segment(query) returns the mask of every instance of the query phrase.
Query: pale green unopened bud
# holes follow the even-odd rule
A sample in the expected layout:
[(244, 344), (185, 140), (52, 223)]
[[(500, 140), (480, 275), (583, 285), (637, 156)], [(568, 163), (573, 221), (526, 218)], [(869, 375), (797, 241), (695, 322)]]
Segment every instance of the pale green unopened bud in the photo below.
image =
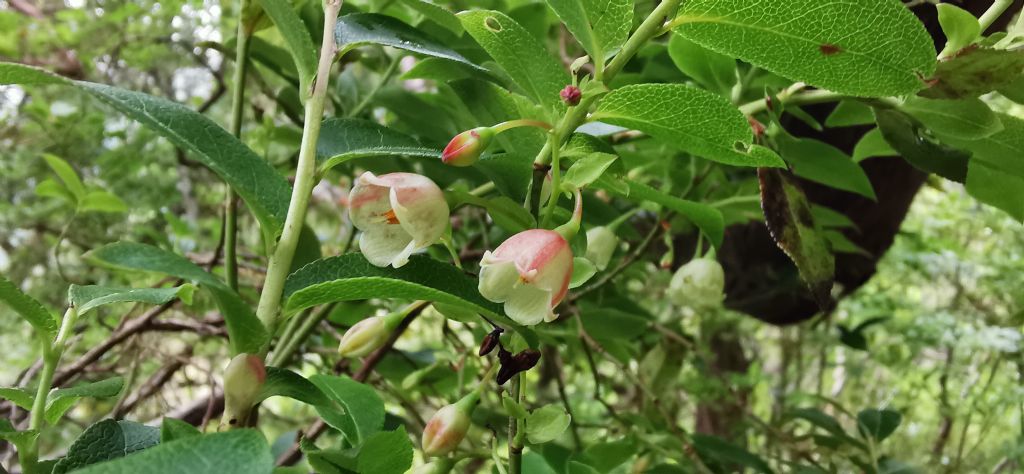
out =
[(346, 331), (341, 340), (339, 347), (339, 354), (343, 357), (361, 357), (369, 354), (384, 345), (388, 337), (389, 329), (385, 317), (375, 316), (363, 320), (354, 325)]
[(471, 418), (472, 412), (479, 400), (479, 391), (474, 391), (464, 397), (456, 403), (444, 406), (435, 413), (428, 422), (424, 430), (422, 440), (422, 450), (424, 455), (428, 457), (443, 456), (454, 451), (466, 435), (471, 425)]
[(699, 309), (713, 308), (721, 304), (724, 298), (724, 291), (725, 281), (723, 268), (716, 260), (705, 258), (696, 258), (679, 268), (673, 276), (666, 294), (675, 305), (688, 306)]
[(429, 463), (421, 465), (414, 470), (412, 474), (449, 474), (454, 464), (453, 460), (446, 458), (439, 458)]
[(224, 419), (231, 426), (244, 425), (252, 406), (263, 387), (266, 377), (266, 372), (263, 360), (259, 356), (251, 354), (239, 354), (232, 359), (225, 370), (223, 379), (225, 402)]
[(600, 226), (589, 229), (586, 234), (587, 241), (587, 245), (585, 257), (590, 261), (601, 271), (605, 270), (613, 255), (618, 243), (618, 238), (613, 230), (605, 226)]

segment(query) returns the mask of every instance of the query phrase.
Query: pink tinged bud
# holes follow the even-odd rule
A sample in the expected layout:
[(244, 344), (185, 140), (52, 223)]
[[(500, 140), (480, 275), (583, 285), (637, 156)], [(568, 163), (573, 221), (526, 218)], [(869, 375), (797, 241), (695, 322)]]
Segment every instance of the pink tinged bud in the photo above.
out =
[(442, 156), (442, 161), (446, 164), (461, 167), (470, 166), (476, 162), (489, 145), (495, 133), (491, 127), (478, 127), (473, 129), (463, 132), (455, 136), (448, 144), (443, 151)]
[(266, 378), (266, 373), (263, 360), (255, 354), (239, 354), (232, 359), (225, 370), (223, 379), (225, 400), (225, 418), (230, 425), (243, 424), (247, 415), (262, 389)]
[(339, 354), (343, 357), (362, 357), (367, 355), (384, 345), (390, 332), (385, 317), (375, 316), (363, 320), (354, 325), (346, 331), (341, 340), (339, 347)]
[(667, 295), (674, 304), (681, 306), (688, 306), (698, 309), (710, 309), (718, 306), (723, 302), (725, 281), (723, 268), (716, 260), (705, 258), (695, 258), (678, 269), (671, 279)]
[(560, 96), (565, 104), (569, 106), (575, 106), (579, 104), (582, 95), (581, 91), (577, 86), (571, 85), (566, 85), (560, 92)]
[(443, 456), (454, 451), (466, 435), (471, 424), (471, 417), (472, 410), (475, 405), (475, 400), (471, 403), (464, 403), (466, 399), (462, 401), (442, 407), (431, 417), (423, 431), (422, 444), (423, 454), (428, 457)]
[(448, 226), (449, 208), (441, 190), (433, 181), (421, 175), (409, 173), (392, 173), (379, 176), (366, 172), (357, 179), (349, 197), (350, 217), (355, 227), (362, 231), (359, 242), (361, 251), (370, 263), (380, 267), (391, 266), (398, 268), (406, 264), (411, 254), (425, 249), (438, 241)]
[(618, 238), (613, 230), (605, 226), (600, 226), (589, 229), (586, 234), (587, 239), (586, 258), (593, 263), (601, 271), (605, 270), (613, 255), (618, 243)]
[(573, 256), (568, 242), (558, 232), (542, 229), (531, 229), (512, 236), (492, 252), (486, 252), (482, 258), (479, 279), (479, 290), (482, 296), (493, 302), (504, 303), (505, 313), (518, 323), (529, 326), (545, 321), (552, 321), (557, 317), (553, 310), (566, 295), (573, 270)]

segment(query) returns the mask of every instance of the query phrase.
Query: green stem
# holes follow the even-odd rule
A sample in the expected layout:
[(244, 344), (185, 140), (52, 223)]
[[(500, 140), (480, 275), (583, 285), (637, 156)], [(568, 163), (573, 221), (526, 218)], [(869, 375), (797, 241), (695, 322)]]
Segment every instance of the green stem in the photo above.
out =
[[(514, 416), (509, 416), (508, 439), (508, 457), (509, 459), (508, 474), (522, 474), (522, 454), (523, 446), (516, 441), (519, 440), (519, 419)], [(521, 388), (522, 378), (521, 373), (514, 376), (512, 380), (512, 386), (510, 390), (510, 395), (514, 399), (521, 405), (523, 401), (523, 396)]]
[(529, 119), (519, 119), (515, 120), (507, 121), (492, 126), (491, 128), (496, 135), (510, 129), (528, 126), (539, 128), (546, 130), (550, 130), (553, 128), (551, 124), (542, 121)]
[[(804, 105), (838, 101), (846, 97), (845, 95), (825, 90), (812, 90), (790, 95), (780, 94), (778, 98), (783, 105)], [(764, 99), (759, 99), (740, 106), (739, 108), (744, 115), (750, 116), (764, 111), (768, 109), (768, 102)]]
[(286, 365), (288, 361), (298, 350), (301, 345), (309, 336), (319, 323), (329, 316), (336, 305), (335, 303), (323, 306), (318, 310), (304, 315), (301, 319), (297, 316), (295, 322), (294, 329), (288, 337), (282, 336), (276, 349), (272, 357), (269, 358), (269, 365), (277, 367)]
[[(333, 35), (342, 0), (325, 0), (324, 34), (317, 73), (312, 90), (305, 104), (304, 127), (295, 178), (295, 182), (282, 234), (269, 260), (267, 273), (256, 314), (267, 330), (268, 334), (272, 337), (276, 330), (284, 283), (292, 262), (304, 221), (312, 189), (315, 183), (316, 159), (316, 148), (322, 121), (330, 70), (335, 56), (336, 48)], [(262, 352), (268, 351), (266, 346)]]
[[(77, 310), (73, 306), (68, 308), (64, 315), (56, 338), (52, 343), (40, 336), (40, 343), (43, 356), (43, 365), (40, 372), (40, 378), (30, 416), (29, 430), (38, 431), (42, 429), (44, 424), (47, 398), (52, 387), (53, 377), (64, 351), (66, 343), (72, 332), (78, 316)], [(38, 438), (34, 438), (28, 445), (25, 451), (20, 457), (26, 473), (34, 473), (38, 464)]]
[(561, 180), (560, 155), (559, 151), (561, 142), (561, 135), (556, 133), (549, 136), (548, 145), (550, 149), (551, 164), (552, 186), (550, 195), (544, 211), (541, 228), (549, 226), (559, 199), (561, 196)]
[(980, 30), (982, 34), (998, 19), (1013, 2), (1013, 0), (995, 0), (991, 6), (987, 9), (979, 19)]
[[(238, 10), (239, 14), (236, 37), (237, 43), (233, 79), (234, 89), (232, 93), (230, 128), (232, 134), (236, 137), (241, 137), (241, 131), (244, 105), (245, 83), (248, 63), (247, 58), (249, 50), (251, 32), (247, 30), (241, 17), (248, 5), (249, 0), (239, 0)], [(225, 274), (228, 286), (236, 291), (238, 287), (237, 239), (237, 204), (234, 191), (229, 186), (225, 184), (224, 217), (224, 258)]]

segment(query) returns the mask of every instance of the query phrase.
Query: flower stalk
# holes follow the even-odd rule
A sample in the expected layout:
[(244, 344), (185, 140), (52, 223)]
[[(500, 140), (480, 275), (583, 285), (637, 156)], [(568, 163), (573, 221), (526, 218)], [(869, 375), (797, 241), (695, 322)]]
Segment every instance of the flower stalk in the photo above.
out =
[[(40, 335), (39, 339), (42, 353), (43, 365), (40, 371), (40, 377), (34, 401), (32, 407), (28, 429), (37, 432), (42, 429), (44, 424), (47, 399), (51, 389), (55, 371), (60, 362), (68, 340), (78, 319), (78, 312), (74, 306), (70, 306), (63, 315), (60, 327), (54, 341), (50, 342)], [(34, 437), (19, 456), (24, 472), (29, 473), (37, 472), (38, 464), (38, 437)]]

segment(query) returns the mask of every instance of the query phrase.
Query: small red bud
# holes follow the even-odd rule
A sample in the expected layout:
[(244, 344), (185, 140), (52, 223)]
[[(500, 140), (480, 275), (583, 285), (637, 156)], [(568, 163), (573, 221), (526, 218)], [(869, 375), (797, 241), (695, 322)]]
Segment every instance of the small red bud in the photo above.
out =
[(480, 157), (489, 145), (495, 133), (493, 129), (489, 127), (478, 127), (473, 129), (465, 131), (455, 136), (448, 144), (443, 151), (442, 156), (442, 160), (445, 164), (462, 167), (474, 164)]
[(560, 95), (564, 103), (569, 106), (575, 106), (579, 104), (582, 95), (581, 91), (577, 86), (571, 85), (567, 85), (560, 91)]

